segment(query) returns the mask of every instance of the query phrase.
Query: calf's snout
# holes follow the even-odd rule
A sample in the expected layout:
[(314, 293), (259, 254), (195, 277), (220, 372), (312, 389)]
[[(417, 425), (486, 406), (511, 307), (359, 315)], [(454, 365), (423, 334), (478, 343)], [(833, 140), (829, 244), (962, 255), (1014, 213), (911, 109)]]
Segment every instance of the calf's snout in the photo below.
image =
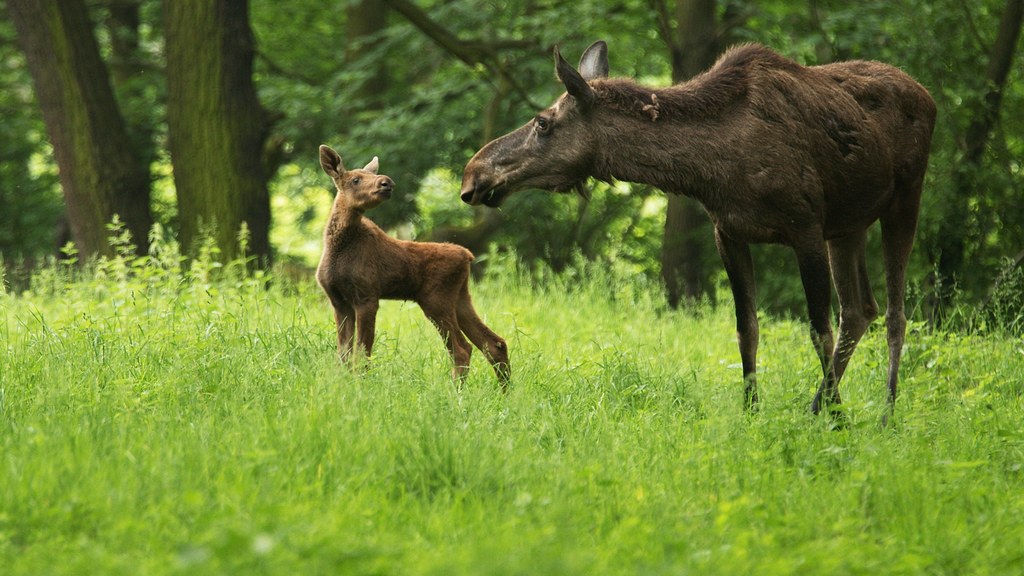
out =
[(377, 187), (378, 193), (389, 199), (394, 189), (394, 183), (390, 177), (384, 176), (380, 176), (377, 181)]

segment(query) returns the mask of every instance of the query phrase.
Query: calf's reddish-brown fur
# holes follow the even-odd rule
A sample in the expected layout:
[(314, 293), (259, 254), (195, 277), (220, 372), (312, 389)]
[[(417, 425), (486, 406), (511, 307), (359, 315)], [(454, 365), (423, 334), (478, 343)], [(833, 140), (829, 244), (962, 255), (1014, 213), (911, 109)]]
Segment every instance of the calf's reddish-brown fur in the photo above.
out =
[[(858, 342), (879, 311), (867, 275), (864, 250), (867, 227), (880, 220), (888, 301), (886, 320), (889, 352), (888, 395), (890, 408), (896, 397), (899, 361), (905, 333), (904, 299), (906, 263), (912, 247), (936, 110), (928, 91), (902, 71), (878, 62), (856, 61), (805, 67), (762, 46), (746, 45), (729, 50), (709, 71), (687, 82), (666, 88), (648, 88), (626, 79), (608, 79), (607, 45), (598, 41), (585, 51), (577, 71), (555, 51), (556, 73), (568, 92), (522, 127), (485, 145), (465, 166), (461, 199), (470, 204), (500, 205), (508, 194), (528, 187), (567, 192), (591, 177), (648, 183), (670, 193), (690, 196), (702, 203), (714, 225), (717, 245), (735, 298), (738, 337), (748, 406), (757, 402), (756, 363), (759, 334), (750, 243), (781, 243), (795, 251), (808, 305), (813, 340), (824, 374), (811, 408), (840, 404), (839, 381)], [(830, 321), (831, 277), (840, 302), (838, 341), (834, 340)]]
[(339, 154), (326, 145), (319, 148), (321, 166), (334, 182), (337, 193), (324, 234), (324, 249), (316, 274), (317, 281), (327, 294), (335, 313), (339, 354), (345, 359), (351, 356), (355, 339), (365, 355), (371, 354), (374, 341), (376, 313), (381, 299), (408, 300), (415, 301), (440, 332), (454, 363), (453, 377), (461, 379), (469, 368), (471, 350), (466, 337), (483, 352), (492, 365), (504, 389), (510, 377), (507, 343), (483, 323), (473, 307), (468, 287), (472, 254), (464, 248), (453, 244), (409, 242), (391, 238), (362, 214), (390, 197), (395, 186), (390, 177), (378, 174), (378, 160), (375, 156), (365, 168), (346, 171)]

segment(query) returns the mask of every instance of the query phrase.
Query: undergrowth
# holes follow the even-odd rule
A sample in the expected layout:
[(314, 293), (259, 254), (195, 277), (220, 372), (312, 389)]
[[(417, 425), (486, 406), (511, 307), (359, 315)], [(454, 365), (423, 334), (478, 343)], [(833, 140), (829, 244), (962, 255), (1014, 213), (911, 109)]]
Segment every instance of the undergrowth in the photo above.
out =
[(138, 257), (126, 237), (110, 258), (84, 263), (71, 258), (38, 271), (27, 291), (0, 293), (0, 565), (4, 574), (678, 574), (970, 574), (1015, 574), (1024, 569), (1019, 543), (1024, 535), (1024, 342), (1005, 331), (936, 331), (920, 322), (910, 323), (893, 426), (881, 430), (887, 357), (884, 327), (876, 321), (854, 356), (842, 385), (849, 425), (839, 428), (807, 411), (820, 374), (803, 321), (761, 316), (760, 410), (745, 413), (730, 301), (674, 311), (663, 305), (659, 287), (625, 269), (577, 265), (560, 274), (523, 268), (510, 254), (488, 254), (486, 270), (472, 288), (476, 310), (511, 344), (513, 383), (505, 395), (478, 351), (466, 382), (452, 382), (442, 341), (413, 303), (385, 302), (377, 318), (378, 342), (372, 360), (352, 368), (337, 361), (330, 308), (311, 276), (292, 279), (256, 268), (248, 258), (221, 264), (212, 248), (188, 262), (157, 231), (149, 254)]

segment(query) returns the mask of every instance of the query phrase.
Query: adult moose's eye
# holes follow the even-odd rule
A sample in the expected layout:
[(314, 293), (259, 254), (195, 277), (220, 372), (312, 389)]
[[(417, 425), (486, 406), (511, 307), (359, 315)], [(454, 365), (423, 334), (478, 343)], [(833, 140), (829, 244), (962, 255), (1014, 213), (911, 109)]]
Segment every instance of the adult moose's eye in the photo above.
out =
[(550, 129), (550, 121), (543, 117), (537, 116), (535, 120), (536, 129), (539, 134), (543, 134), (547, 133)]

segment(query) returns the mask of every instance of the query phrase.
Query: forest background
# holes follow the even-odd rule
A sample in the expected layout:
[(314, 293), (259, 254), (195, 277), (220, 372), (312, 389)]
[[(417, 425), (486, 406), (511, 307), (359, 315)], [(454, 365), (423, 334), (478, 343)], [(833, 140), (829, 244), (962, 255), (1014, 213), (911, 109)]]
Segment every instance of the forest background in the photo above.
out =
[[(639, 185), (591, 183), (591, 196), (518, 193), (499, 211), (468, 208), (457, 199), (462, 166), (483, 143), (523, 123), (563, 91), (553, 76), (551, 50), (556, 44), (571, 60), (596, 38), (609, 42), (612, 73), (662, 87), (707, 69), (721, 51), (738, 42), (760, 42), (807, 65), (850, 59), (877, 59), (903, 68), (929, 89), (940, 109), (910, 277), (911, 314), (934, 323), (993, 316), (1024, 330), (1024, 200), (1024, 70), (1018, 48), (1024, 0), (777, 1), (705, 0), (542, 1), (388, 0), (316, 1), (0, 0), (0, 244), (5, 284), (18, 290), (49, 257), (109, 255), (108, 225), (116, 214), (142, 254), (155, 234), (193, 256), (206, 249), (227, 259), (238, 256), (240, 226), (246, 223), (245, 251), (287, 273), (308, 274), (319, 254), (321, 230), (331, 203), (329, 180), (317, 168), (317, 145), (329, 143), (353, 166), (377, 156), (398, 185), (397, 196), (370, 216), (398, 237), (459, 242), (476, 252), (482, 269), (491, 255), (509, 251), (533, 269), (558, 271), (587, 261), (663, 281), (670, 305), (714, 298), (725, 282), (706, 217), (694, 202)], [(791, 253), (777, 246), (756, 248), (761, 305), (777, 311), (802, 313), (802, 291)], [(869, 264), (879, 294), (883, 291), (878, 234), (870, 235)]]

